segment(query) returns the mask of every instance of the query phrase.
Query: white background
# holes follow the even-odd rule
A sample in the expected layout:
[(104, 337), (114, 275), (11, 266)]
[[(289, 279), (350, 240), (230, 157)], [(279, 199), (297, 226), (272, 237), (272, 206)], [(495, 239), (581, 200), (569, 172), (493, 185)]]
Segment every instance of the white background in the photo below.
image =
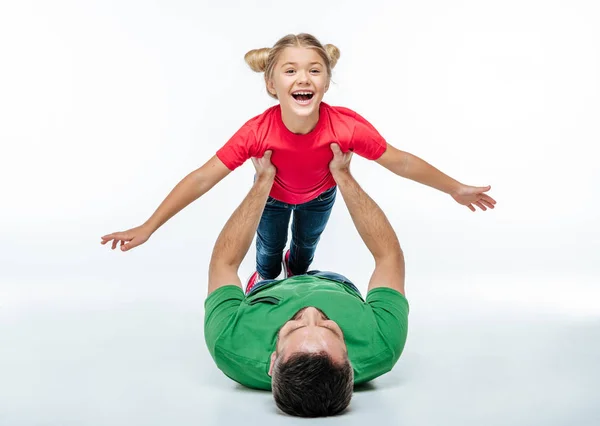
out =
[[(298, 421), (278, 415), (268, 393), (245, 391), (218, 372), (203, 344), (202, 324), (208, 260), (218, 232), (251, 185), (253, 170), (249, 162), (162, 227), (148, 243), (126, 254), (99, 245), (101, 235), (142, 224), (179, 180), (206, 161), (245, 122), (274, 104), (265, 92), (262, 76), (249, 70), (242, 57), (252, 48), (269, 47), (287, 33), (309, 32), (342, 50), (325, 103), (349, 107), (367, 118), (391, 144), (423, 158), (465, 184), (491, 186), (497, 209), (473, 213), (438, 191), (401, 179), (374, 163), (355, 157), (353, 174), (387, 214), (399, 236), (407, 260), (407, 295), (411, 304), (411, 328), (405, 352), (393, 372), (373, 382), (368, 390), (356, 393), (349, 414), (329, 421), (362, 424), (378, 416), (395, 424), (599, 424), (600, 413), (593, 403), (599, 392), (600, 276), (599, 169), (594, 149), (600, 138), (600, 8), (595, 1), (315, 1), (311, 2), (247, 1), (123, 1), (3, 1), (0, 8), (0, 425), (200, 424)], [(364, 291), (373, 265), (339, 197), (312, 266), (345, 274)], [(253, 271), (253, 247), (241, 268), (242, 280)]]

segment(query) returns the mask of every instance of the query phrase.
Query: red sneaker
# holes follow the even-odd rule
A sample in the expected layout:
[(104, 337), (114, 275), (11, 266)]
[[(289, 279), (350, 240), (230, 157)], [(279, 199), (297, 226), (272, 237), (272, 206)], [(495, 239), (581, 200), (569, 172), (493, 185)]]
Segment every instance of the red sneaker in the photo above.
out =
[(285, 254), (284, 257), (284, 266), (285, 278), (288, 278), (294, 276), (294, 275), (291, 271), (289, 265), (290, 250), (288, 249)]
[(245, 293), (246, 295), (251, 291), (255, 284), (259, 282), (264, 280), (256, 270), (249, 278), (247, 281)]

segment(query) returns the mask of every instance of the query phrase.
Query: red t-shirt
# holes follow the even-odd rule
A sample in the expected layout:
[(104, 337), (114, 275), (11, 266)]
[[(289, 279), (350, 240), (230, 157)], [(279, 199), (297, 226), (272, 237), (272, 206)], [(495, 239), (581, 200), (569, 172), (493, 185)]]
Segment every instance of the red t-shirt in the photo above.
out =
[(289, 204), (301, 204), (314, 199), (323, 192), (336, 184), (329, 170), (329, 162), (334, 158), (329, 144), (336, 142), (344, 153), (350, 150), (361, 156), (371, 160), (378, 159), (386, 150), (386, 141), (369, 122), (355, 112), (347, 108), (330, 106), (322, 102), (320, 106), (319, 120), (315, 128), (307, 134), (303, 135), (293, 133), (286, 128), (282, 120), (280, 106), (276, 105), (245, 123), (223, 147), (217, 151), (217, 156), (230, 170), (234, 170), (251, 157), (263, 157), (265, 150), (272, 150), (271, 160), (277, 169), (275, 180), (270, 194), (273, 198)]

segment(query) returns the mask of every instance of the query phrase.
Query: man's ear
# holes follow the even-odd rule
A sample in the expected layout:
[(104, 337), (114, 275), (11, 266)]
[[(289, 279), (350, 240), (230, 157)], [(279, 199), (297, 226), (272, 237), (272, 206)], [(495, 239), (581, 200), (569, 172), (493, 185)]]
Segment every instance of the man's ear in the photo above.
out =
[(272, 372), (275, 362), (277, 356), (275, 351), (271, 354), (270, 361), (270, 365), (268, 373), (269, 376), (272, 376)]

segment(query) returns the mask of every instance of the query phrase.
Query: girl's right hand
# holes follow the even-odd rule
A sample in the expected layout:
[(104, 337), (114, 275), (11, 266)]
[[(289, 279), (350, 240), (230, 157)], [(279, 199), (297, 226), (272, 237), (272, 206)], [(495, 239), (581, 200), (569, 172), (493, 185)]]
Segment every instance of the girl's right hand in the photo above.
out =
[(101, 237), (101, 244), (104, 245), (107, 243), (112, 241), (112, 247), (113, 251), (120, 243), (120, 251), (127, 251), (144, 243), (149, 239), (152, 234), (152, 231), (142, 225), (125, 231), (112, 233)]

